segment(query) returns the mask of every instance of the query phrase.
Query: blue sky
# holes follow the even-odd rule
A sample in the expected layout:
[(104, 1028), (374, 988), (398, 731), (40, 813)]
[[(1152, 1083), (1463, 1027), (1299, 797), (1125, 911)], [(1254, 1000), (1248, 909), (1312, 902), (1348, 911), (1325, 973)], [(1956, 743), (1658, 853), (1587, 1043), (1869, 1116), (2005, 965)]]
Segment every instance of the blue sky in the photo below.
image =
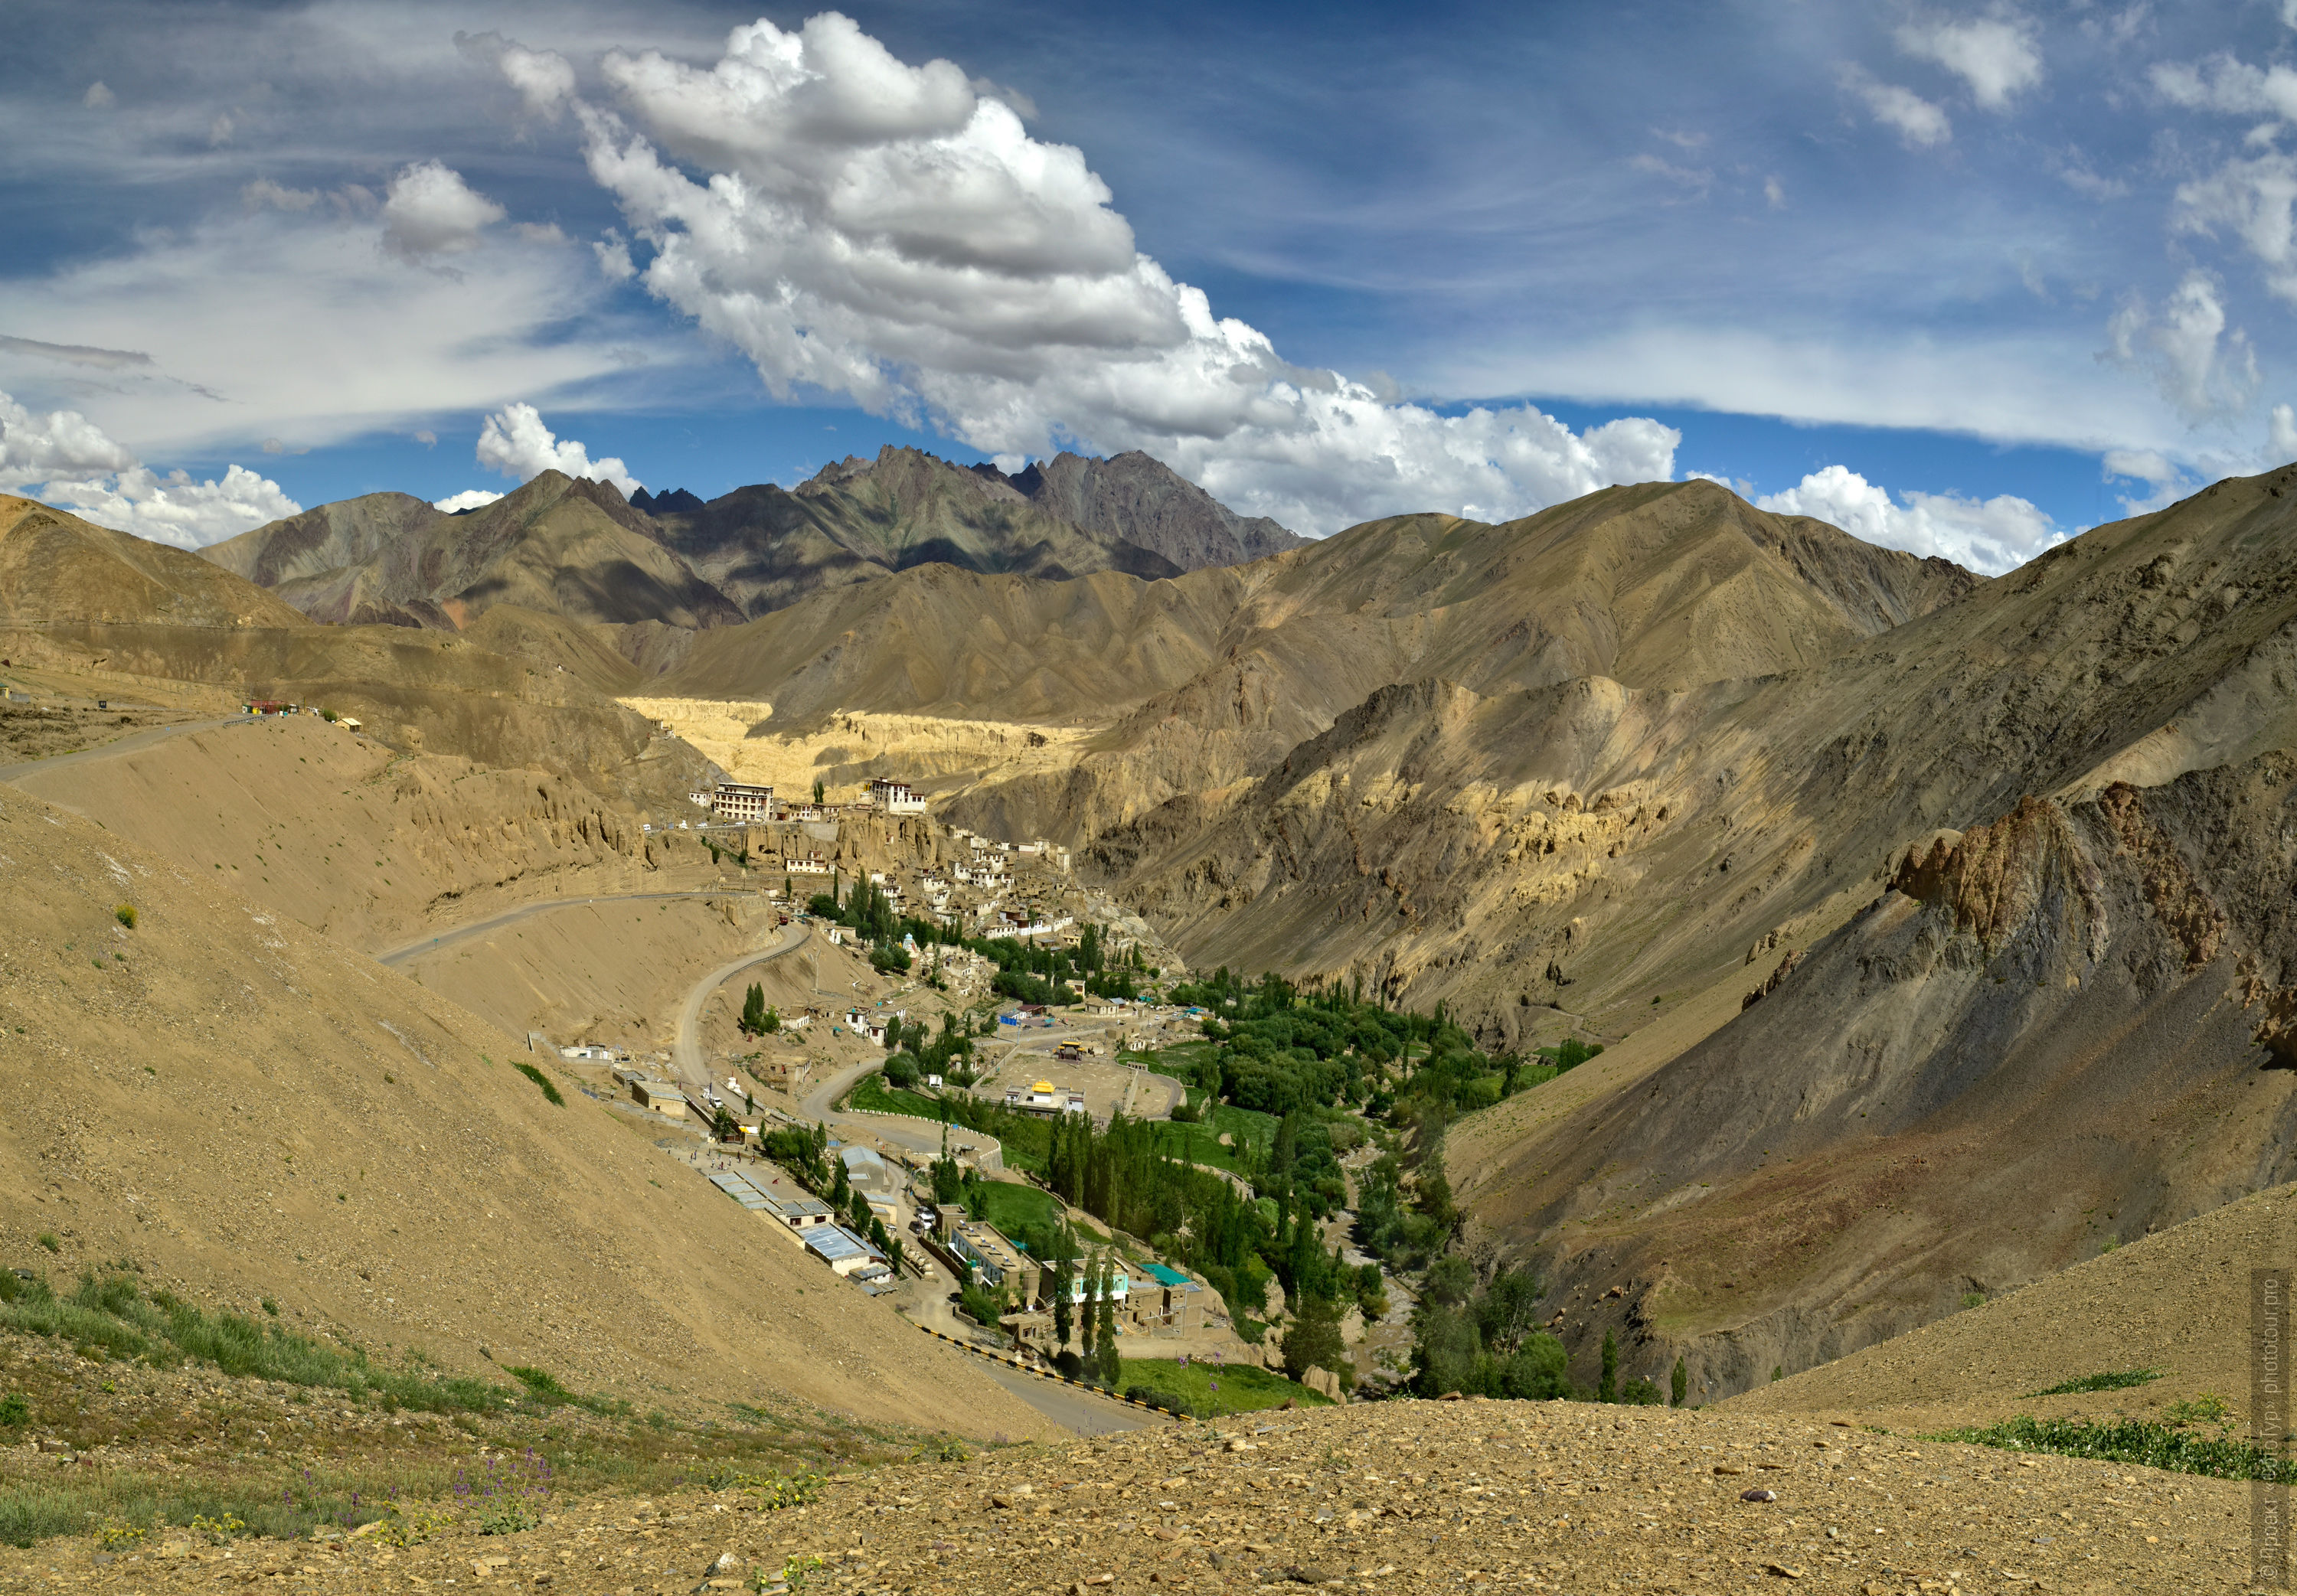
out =
[(388, 487), (433, 497), (501, 489), (548, 464), (708, 495), (896, 440), (962, 458), (1147, 447), (1242, 508), (1318, 533), (1397, 509), (1511, 516), (1613, 481), (1708, 473), (1772, 507), (1824, 515), (1865, 536), (1998, 571), (2095, 522), (2297, 454), (2297, 37), (2289, 4), (1236, 5), (851, 4), (839, 15), (709, 4), (18, 4), (0, 89), (0, 489), (35, 492), (143, 534), (202, 543), (295, 506)]

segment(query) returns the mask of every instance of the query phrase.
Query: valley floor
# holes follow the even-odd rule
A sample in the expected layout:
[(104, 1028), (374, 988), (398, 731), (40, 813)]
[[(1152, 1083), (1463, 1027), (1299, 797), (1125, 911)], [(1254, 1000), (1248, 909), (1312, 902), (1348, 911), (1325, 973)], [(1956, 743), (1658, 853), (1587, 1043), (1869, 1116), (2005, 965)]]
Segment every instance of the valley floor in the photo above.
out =
[(2249, 1514), (2245, 1488), (2222, 1481), (1901, 1439), (1840, 1422), (1545, 1403), (1386, 1403), (1163, 1428), (1058, 1445), (1005, 1447), (965, 1462), (920, 1460), (832, 1477), (811, 1503), (774, 1510), (756, 1489), (687, 1487), (655, 1496), (554, 1496), (539, 1528), (480, 1536), (469, 1514), (421, 1543), (392, 1548), (377, 1534), (313, 1543), (245, 1541), (220, 1548), (183, 1538), (105, 1554), (83, 1539), (0, 1554), (0, 1590), (206, 1591), (220, 1582), (326, 1592), (400, 1592), (474, 1584), (628, 1596), (721, 1589), (974, 1593), (1223, 1591), (1278, 1582), (1390, 1592), (1511, 1589), (1560, 1592), (1742, 1590), (2193, 1592), (2247, 1586)]

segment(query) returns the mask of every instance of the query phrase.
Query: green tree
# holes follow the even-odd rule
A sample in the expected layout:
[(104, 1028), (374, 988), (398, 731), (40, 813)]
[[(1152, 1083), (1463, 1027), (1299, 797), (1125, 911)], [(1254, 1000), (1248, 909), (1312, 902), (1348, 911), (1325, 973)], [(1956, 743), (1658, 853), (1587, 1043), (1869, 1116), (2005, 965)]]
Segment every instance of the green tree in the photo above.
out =
[(736, 1118), (728, 1107), (721, 1103), (716, 1107), (713, 1116), (712, 1130), (717, 1139), (722, 1142), (738, 1139), (740, 1132)]
[(1057, 1349), (1066, 1348), (1074, 1326), (1070, 1263), (1065, 1256), (1054, 1259), (1050, 1269), (1049, 1287), (1051, 1296), (1055, 1345)]
[(1674, 1365), (1670, 1377), (1670, 1387), (1671, 1405), (1678, 1408), (1684, 1405), (1687, 1394), (1687, 1366), (1683, 1357), (1679, 1356)]
[(1101, 1287), (1098, 1312), (1097, 1338), (1105, 1381), (1114, 1384), (1119, 1365), (1119, 1358), (1116, 1344), (1116, 1306), (1113, 1266), (1104, 1264), (1100, 1283)]
[(1519, 1400), (1548, 1400), (1574, 1394), (1568, 1373), (1568, 1355), (1559, 1339), (1544, 1332), (1529, 1334), (1499, 1369), (1499, 1394)]
[(1337, 1305), (1320, 1294), (1312, 1293), (1303, 1295), (1293, 1323), (1284, 1335), (1282, 1353), (1285, 1374), (1296, 1381), (1303, 1380), (1310, 1368), (1320, 1368), (1338, 1375), (1348, 1367), (1340, 1327), (1340, 1314)]
[(1601, 1350), (1601, 1370), (1596, 1400), (1604, 1403), (1616, 1403), (1618, 1397), (1618, 1351), (1615, 1335), (1607, 1329)]
[(738, 1027), (745, 1034), (755, 1036), (766, 1032), (766, 1005), (762, 985), (753, 982), (747, 989)]
[(1100, 1382), (1112, 1391), (1121, 1390), (1123, 1378), (1121, 1356), (1113, 1334), (1103, 1340), (1099, 1356), (1099, 1370)]
[(812, 801), (815, 805), (819, 805), (824, 802), (825, 789), (823, 781), (817, 777), (812, 784)]

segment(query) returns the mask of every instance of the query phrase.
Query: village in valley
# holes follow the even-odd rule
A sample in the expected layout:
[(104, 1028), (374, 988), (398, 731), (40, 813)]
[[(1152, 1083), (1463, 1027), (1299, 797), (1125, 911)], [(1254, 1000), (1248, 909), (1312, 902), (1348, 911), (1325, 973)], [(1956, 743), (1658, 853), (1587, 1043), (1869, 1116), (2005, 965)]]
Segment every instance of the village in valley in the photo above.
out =
[[(1068, 850), (1040, 840), (1004, 841), (938, 821), (909, 783), (880, 778), (850, 796), (784, 796), (764, 784), (722, 782), (688, 794), (696, 813), (649, 830), (705, 848), (720, 873), (769, 902), (757, 955), (715, 975), (693, 1031), (666, 1050), (626, 1038), (536, 1039), (626, 1114), (659, 1123), (661, 1148), (855, 1290), (888, 1298), (915, 1324), (1043, 1375), (1087, 1380), (1176, 1412), (1229, 1411), (1292, 1402), (1346, 1401), (1365, 1383), (1381, 1390), (1408, 1376), (1412, 1299), (1355, 1241), (1343, 1190), (1313, 1222), (1292, 1214), (1288, 1188), (1298, 1135), (1283, 1115), (1220, 1103), (1202, 992), (1145, 923), (1074, 881)], [(1295, 1294), (1264, 1268), (1190, 1268), (1203, 1238), (1137, 1235), (1056, 1190), (1054, 1143), (1155, 1136), (1178, 1184), (1211, 1181), (1293, 1246), (1309, 1244), (1348, 1298), (1288, 1359), (1284, 1345)], [(1366, 1166), (1379, 1152), (1346, 1099), (1322, 1112), (1354, 1121), (1348, 1162)], [(1281, 1128), (1287, 1166), (1271, 1174)]]

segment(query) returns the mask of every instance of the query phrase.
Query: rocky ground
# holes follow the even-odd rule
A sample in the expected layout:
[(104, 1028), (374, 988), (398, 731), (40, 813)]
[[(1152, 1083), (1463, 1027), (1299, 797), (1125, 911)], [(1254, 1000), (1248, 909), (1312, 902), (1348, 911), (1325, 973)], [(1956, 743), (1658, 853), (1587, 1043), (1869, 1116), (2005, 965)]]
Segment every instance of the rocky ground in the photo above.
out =
[(1739, 1590), (2193, 1592), (2247, 1586), (2249, 1515), (2244, 1486), (2071, 1460), (1918, 1443), (1836, 1420), (1753, 1419), (1706, 1412), (1472, 1401), (1385, 1403), (996, 1451), (964, 1462), (920, 1460), (832, 1477), (811, 1502), (772, 1509), (778, 1493), (755, 1485), (547, 1501), (539, 1528), (480, 1535), (472, 1510), (429, 1529), (413, 1520), (331, 1541), (206, 1543), (184, 1535), (104, 1551), (84, 1538), (0, 1554), (0, 1589), (208, 1590), (221, 1583), (363, 1592), (473, 1584), (629, 1595), (717, 1589), (958, 1593), (1212, 1591), (1298, 1584), (1406, 1592), (1493, 1588), (1560, 1592)]

